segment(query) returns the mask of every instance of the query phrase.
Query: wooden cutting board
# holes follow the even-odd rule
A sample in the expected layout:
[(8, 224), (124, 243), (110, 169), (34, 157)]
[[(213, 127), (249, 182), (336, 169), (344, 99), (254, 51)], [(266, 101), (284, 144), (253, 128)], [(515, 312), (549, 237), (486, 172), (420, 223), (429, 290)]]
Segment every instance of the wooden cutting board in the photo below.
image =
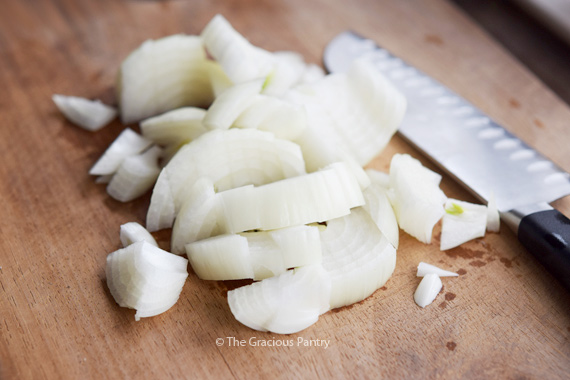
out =
[[(226, 291), (237, 284), (200, 281), (191, 273), (177, 305), (163, 315), (134, 322), (134, 311), (117, 307), (105, 284), (105, 256), (119, 247), (118, 226), (129, 221), (144, 222), (149, 196), (125, 205), (115, 201), (86, 172), (124, 127), (118, 121), (96, 133), (82, 131), (64, 120), (50, 99), (54, 93), (82, 96), (115, 103), (114, 82), (119, 62), (145, 39), (180, 33), (197, 34), (214, 14), (221, 13), (253, 43), (269, 50), (296, 50), (318, 64), (327, 41), (348, 27), (371, 38), (448, 85), (570, 172), (569, 108), (451, 4), (442, 0), (420, 1), (331, 0), (187, 1), (38, 0), (32, 1), (3, 0), (0, 15), (0, 158), (0, 199), (3, 207), (0, 222), (0, 379), (244, 378), (508, 378), (563, 379), (570, 373), (570, 299), (568, 294), (519, 244), (507, 228), (444, 253), (438, 250), (438, 227), (431, 245), (423, 245), (402, 232), (396, 271), (385, 287), (361, 303), (324, 314), (316, 324), (297, 334), (282, 336), (250, 330), (233, 319), (226, 302)], [(414, 270), (421, 260), (461, 273), (460, 277), (444, 279), (444, 288), (433, 304), (423, 310), (414, 304), (413, 293), (419, 281)], [(385, 170), (393, 153), (406, 152), (420, 156), (396, 137), (371, 166)], [(469, 195), (446, 177), (441, 187), (450, 196), (471, 201)], [(570, 203), (567, 198), (556, 205), (570, 216)]]

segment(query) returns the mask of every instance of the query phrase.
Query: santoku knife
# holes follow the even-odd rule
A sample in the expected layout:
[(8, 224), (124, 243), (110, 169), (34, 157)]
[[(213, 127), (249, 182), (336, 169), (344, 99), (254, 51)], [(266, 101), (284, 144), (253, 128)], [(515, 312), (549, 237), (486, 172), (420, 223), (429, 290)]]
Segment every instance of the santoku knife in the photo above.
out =
[(468, 102), (438, 82), (378, 46), (372, 41), (351, 32), (344, 32), (331, 41), (324, 51), (324, 65), (330, 73), (346, 71), (354, 59), (368, 59), (406, 96), (408, 103), (406, 114), (399, 130), (401, 136), (431, 159), (455, 179), (467, 188), (479, 199), (485, 203), (494, 195), (503, 221), (516, 232), (519, 241), (570, 291), (570, 220), (547, 204), (570, 193), (570, 175), (524, 143)]

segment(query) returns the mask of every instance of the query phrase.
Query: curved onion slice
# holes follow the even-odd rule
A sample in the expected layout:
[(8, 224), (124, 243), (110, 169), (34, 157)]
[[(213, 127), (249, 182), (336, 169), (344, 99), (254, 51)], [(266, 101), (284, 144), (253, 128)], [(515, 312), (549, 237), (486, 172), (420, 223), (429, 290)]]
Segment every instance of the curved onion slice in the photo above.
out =
[(396, 251), (363, 208), (354, 208), (350, 214), (344, 217), (327, 221), (327, 228), (321, 232), (321, 239), (323, 259), (322, 267), (330, 274), (332, 283), (330, 305), (331, 309), (349, 305), (365, 299), (385, 284), (394, 271), (396, 263)]
[(271, 133), (254, 130), (231, 129), (210, 131), (182, 147), (161, 172), (154, 188), (147, 216), (146, 225), (150, 232), (171, 226), (186, 197), (183, 189), (189, 189), (201, 177), (209, 177), (219, 191), (250, 184), (259, 185), (305, 173), (304, 162), (299, 147), (292, 142), (275, 138)]
[(143, 226), (136, 222), (129, 222), (120, 226), (120, 240), (123, 246), (126, 247), (134, 243), (141, 241), (145, 241), (153, 245), (159, 247), (156, 241), (154, 238)]
[(140, 123), (142, 135), (157, 144), (162, 145), (178, 144), (193, 140), (207, 131), (202, 122), (207, 110), (195, 107), (184, 107), (176, 109), (157, 116), (146, 119)]
[(305, 110), (300, 106), (278, 98), (265, 95), (258, 95), (250, 106), (242, 112), (239, 116), (233, 123), (233, 127), (244, 128), (253, 128), (266, 131), (271, 132), (277, 137), (289, 140), (293, 140), (299, 136), (307, 126), (307, 122)]
[(117, 86), (121, 117), (123, 123), (128, 124), (184, 106), (207, 106), (213, 99), (213, 94), (209, 78), (210, 67), (214, 62), (208, 61), (199, 36), (173, 35), (159, 39), (146, 41), (126, 58), (121, 65)]
[(430, 273), (425, 275), (419, 284), (414, 295), (414, 299), (417, 305), (423, 308), (432, 303), (435, 299), (441, 290), (443, 286), (440, 277), (436, 274)]
[[(290, 92), (289, 97), (306, 106), (310, 129), (314, 129), (313, 136), (309, 133), (298, 141), (304, 154), (318, 159), (321, 155), (319, 151), (334, 151), (340, 149), (349, 153), (362, 166), (366, 164), (382, 150), (396, 131), (404, 115), (406, 104), (405, 97), (367, 60), (355, 60), (347, 73), (337, 73), (329, 75), (314, 84), (305, 86), (304, 91)], [(322, 166), (323, 162), (313, 164), (318, 167)], [(311, 154), (306, 153), (314, 149), (318, 151)]]
[(468, 241), (485, 235), (487, 219), (487, 207), (485, 206), (452, 199), (448, 199), (445, 206), (446, 211), (443, 217), (441, 236), (440, 249), (445, 250), (456, 247)]
[(399, 228), (395, 214), (387, 194), (387, 189), (385, 186), (385, 179), (382, 175), (383, 173), (369, 169), (366, 172), (369, 176), (372, 182), (370, 186), (365, 189), (363, 193), (366, 203), (363, 207), (369, 214), (378, 227), (394, 247), (398, 249), (399, 241)]
[(117, 110), (113, 107), (104, 104), (98, 100), (91, 100), (79, 97), (71, 96), (67, 96), (55, 94), (52, 98), (57, 107), (69, 121), (82, 128), (91, 131), (97, 131), (105, 126), (117, 116)]
[(201, 37), (208, 52), (221, 66), (231, 81), (235, 83), (240, 83), (260, 78), (264, 78), (268, 75), (272, 68), (274, 59), (270, 52), (264, 50), (253, 45), (233, 28), (229, 22), (221, 15), (217, 13), (205, 27), (201, 33)]
[[(183, 253), (184, 245), (218, 234), (233, 233), (255, 230), (270, 230), (324, 221), (349, 214), (351, 208), (361, 206), (364, 202), (361, 190), (357, 181), (344, 163), (337, 163), (321, 171), (278, 181), (257, 187), (250, 185), (228, 190), (214, 194), (213, 185), (208, 190), (206, 181), (201, 191), (192, 191), (176, 219), (172, 235), (172, 248), (174, 253)], [(197, 192), (206, 196), (196, 196)]]
[(433, 265), (425, 263), (426, 262), (420, 262), (417, 268), (417, 277), (423, 277), (431, 273), (438, 275), (440, 277), (454, 277), (458, 276), (458, 274), (453, 272), (447, 271)]
[(298, 225), (325, 221), (349, 214), (351, 208), (363, 205), (364, 201), (360, 187), (355, 177), (345, 163), (336, 163), (320, 171), (313, 173), (282, 180), (257, 187), (249, 186), (233, 189), (219, 193), (222, 213), (220, 223), (223, 231), (234, 233), (257, 229), (264, 230), (269, 230)]
[(127, 157), (135, 155), (147, 149), (153, 142), (141, 136), (129, 128), (125, 128), (107, 149), (104, 153), (89, 171), (89, 175), (100, 175), (100, 176), (113, 174), (117, 171), (121, 164)]
[(388, 194), (400, 227), (409, 234), (424, 243), (430, 244), (433, 228), (445, 213), (443, 206), (447, 199), (444, 193), (440, 190), (439, 185), (441, 179), (440, 175), (422, 166), (419, 161), (406, 154), (395, 154), (392, 159), (390, 167), (390, 187)]
[(235, 85), (222, 92), (214, 101), (208, 110), (203, 120), (204, 125), (210, 129), (228, 129), (243, 111), (249, 107), (253, 103), (260, 92), (263, 84), (263, 79), (256, 79)]
[(161, 154), (161, 149), (157, 146), (153, 146), (145, 152), (138, 155), (127, 157), (123, 162), (107, 186), (107, 193), (113, 198), (122, 202), (129, 202), (141, 196), (151, 189), (160, 172), (158, 164), (158, 159)]
[(136, 309), (135, 319), (157, 315), (167, 310), (175, 304), (181, 292), (188, 274), (187, 269), (187, 260), (156, 247), (145, 241), (141, 241), (109, 254), (107, 258), (106, 273), (108, 287), (115, 300), (120, 306)]
[(232, 290), (228, 292), (228, 303), (233, 314), (239, 322), (253, 329), (261, 331), (269, 331), (281, 334), (291, 334), (303, 330), (316, 322), (319, 316), (329, 310), (329, 302), (331, 287), (330, 278), (320, 265), (312, 265), (288, 271), (278, 276), (268, 278), (258, 282)]
[(270, 231), (245, 233), (241, 234), (228, 234), (217, 236), (192, 243), (186, 245), (186, 253), (195, 273), (203, 280), (229, 280), (253, 278), (255, 280), (260, 280), (282, 274), (291, 268), (321, 263), (321, 248), (318, 226), (297, 226)]
[(219, 200), (215, 193), (212, 181), (205, 177), (200, 179), (193, 185), (188, 194), (186, 202), (183, 205), (174, 223), (171, 239), (171, 249), (173, 253), (182, 255), (185, 251), (185, 244), (214, 236), (220, 233), (218, 222), (220, 218), (219, 213)]

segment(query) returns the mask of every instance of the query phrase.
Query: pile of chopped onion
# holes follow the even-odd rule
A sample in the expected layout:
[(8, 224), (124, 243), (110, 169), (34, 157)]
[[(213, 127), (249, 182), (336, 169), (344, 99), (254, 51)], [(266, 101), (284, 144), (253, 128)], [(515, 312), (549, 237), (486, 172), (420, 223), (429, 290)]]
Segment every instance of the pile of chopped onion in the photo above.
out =
[[(368, 60), (356, 60), (346, 73), (325, 75), (322, 69), (293, 52), (270, 52), (250, 44), (222, 15), (216, 15), (198, 36), (176, 35), (145, 42), (131, 53), (120, 66), (117, 92), (122, 123), (140, 122), (140, 134), (126, 127), (89, 171), (101, 183), (106, 183), (109, 196), (126, 203), (153, 189), (145, 226), (132, 222), (121, 225), (120, 240), (124, 247), (107, 256), (107, 284), (118, 305), (136, 309), (135, 320), (165, 312), (176, 303), (188, 275), (188, 262), (197, 276), (205, 280), (252, 279), (256, 282), (228, 292), (229, 308), (239, 322), (253, 329), (285, 334), (297, 332), (312, 325), (326, 311), (366, 299), (386, 283), (395, 270), (400, 228), (429, 245), (434, 225), (443, 218), (441, 249), (449, 249), (499, 227), (498, 211), (491, 201), (489, 207), (448, 199), (439, 187), (441, 177), (408, 155), (395, 154), (388, 173), (362, 169), (385, 148), (404, 116), (406, 99)], [(72, 122), (91, 130), (99, 129), (117, 115), (112, 107), (83, 99), (55, 95), (54, 102)], [(433, 300), (442, 287), (438, 277), (455, 274), (421, 263), (417, 274), (424, 277), (414, 297), (422, 308)], [(151, 232), (172, 227), (171, 253), (159, 248)]]

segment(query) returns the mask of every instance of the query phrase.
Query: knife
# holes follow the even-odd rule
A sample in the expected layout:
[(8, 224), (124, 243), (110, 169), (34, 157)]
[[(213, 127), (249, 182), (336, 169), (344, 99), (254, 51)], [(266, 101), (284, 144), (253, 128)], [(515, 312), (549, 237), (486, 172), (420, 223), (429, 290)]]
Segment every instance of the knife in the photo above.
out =
[(327, 46), (324, 53), (324, 65), (330, 73), (346, 71), (354, 59), (368, 59), (382, 73), (406, 96), (408, 103), (407, 111), (398, 132), (404, 139), (432, 160), (453, 178), (467, 188), (481, 201), (485, 203), (494, 196), (503, 221), (517, 234), (518, 240), (570, 291), (570, 220), (547, 204), (570, 193), (570, 175), (513, 135), (471, 104), (438, 82), (377, 45), (371, 40), (348, 31), (334, 38)]

